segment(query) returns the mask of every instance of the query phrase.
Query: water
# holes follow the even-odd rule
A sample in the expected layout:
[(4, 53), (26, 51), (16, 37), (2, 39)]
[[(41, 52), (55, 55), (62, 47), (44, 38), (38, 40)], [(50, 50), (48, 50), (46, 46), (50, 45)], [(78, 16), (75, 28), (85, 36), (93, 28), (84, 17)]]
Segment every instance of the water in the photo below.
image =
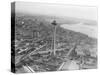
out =
[(73, 31), (82, 33), (88, 35), (88, 36), (93, 38), (97, 38), (97, 26), (83, 25), (85, 24), (80, 23), (78, 24), (70, 24), (72, 25), (64, 24), (60, 26), (66, 29), (72, 30)]

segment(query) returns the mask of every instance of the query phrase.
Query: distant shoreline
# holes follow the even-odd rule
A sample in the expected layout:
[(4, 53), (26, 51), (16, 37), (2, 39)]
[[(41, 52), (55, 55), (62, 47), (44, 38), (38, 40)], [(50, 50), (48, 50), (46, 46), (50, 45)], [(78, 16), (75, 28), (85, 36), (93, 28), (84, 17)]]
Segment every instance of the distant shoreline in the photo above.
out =
[(88, 35), (90, 37), (98, 39), (97, 38), (97, 34), (98, 30), (97, 31), (97, 26), (93, 27), (95, 26), (91, 26), (82, 24), (74, 24), (70, 25), (66, 24), (63, 24), (59, 26), (63, 27), (62, 28), (70, 30), (77, 32), (78, 32)]

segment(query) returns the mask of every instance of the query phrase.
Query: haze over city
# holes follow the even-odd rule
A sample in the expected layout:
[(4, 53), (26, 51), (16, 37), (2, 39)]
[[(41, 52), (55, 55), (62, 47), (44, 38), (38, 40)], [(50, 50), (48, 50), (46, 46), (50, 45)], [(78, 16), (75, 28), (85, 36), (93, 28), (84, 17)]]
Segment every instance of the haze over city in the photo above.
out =
[(90, 7), (83, 6), (73, 5), (59, 4), (54, 4), (50, 3), (52, 4), (44, 3), (38, 3), (24, 2), (17, 2), (16, 5), (16, 11), (19, 12), (27, 13), (32, 14), (36, 14), (51, 15), (56, 16), (67, 17), (71, 17), (84, 19), (93, 20), (97, 20), (97, 8), (96, 7), (88, 6)]

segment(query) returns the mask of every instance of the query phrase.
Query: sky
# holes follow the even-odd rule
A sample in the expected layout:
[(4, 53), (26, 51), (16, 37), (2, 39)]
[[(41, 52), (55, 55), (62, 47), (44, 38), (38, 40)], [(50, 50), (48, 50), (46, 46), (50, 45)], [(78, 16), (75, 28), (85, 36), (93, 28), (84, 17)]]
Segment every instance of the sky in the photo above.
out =
[(50, 15), (55, 16), (70, 17), (78, 18), (92, 20), (97, 20), (97, 7), (89, 6), (84, 6), (72, 5), (60, 4), (56, 4), (44, 3), (40, 3), (26, 2), (16, 2), (16, 7), (15, 5), (16, 9), (15, 7), (16, 12), (19, 12), (31, 14), (37, 14)]

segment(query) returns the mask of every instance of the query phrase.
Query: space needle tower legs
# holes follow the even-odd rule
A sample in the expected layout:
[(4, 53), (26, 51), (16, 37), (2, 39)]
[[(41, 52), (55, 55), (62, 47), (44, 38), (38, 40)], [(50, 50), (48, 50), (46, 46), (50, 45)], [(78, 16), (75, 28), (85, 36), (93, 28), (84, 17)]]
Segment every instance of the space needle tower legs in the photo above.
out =
[(53, 35), (54, 33), (53, 37), (54, 35), (53, 40), (54, 38), (53, 42), (54, 44), (53, 51), (54, 49), (53, 53), (55, 57), (56, 53), (56, 32), (57, 24), (55, 20), (51, 23), (54, 27), (54, 31)]

